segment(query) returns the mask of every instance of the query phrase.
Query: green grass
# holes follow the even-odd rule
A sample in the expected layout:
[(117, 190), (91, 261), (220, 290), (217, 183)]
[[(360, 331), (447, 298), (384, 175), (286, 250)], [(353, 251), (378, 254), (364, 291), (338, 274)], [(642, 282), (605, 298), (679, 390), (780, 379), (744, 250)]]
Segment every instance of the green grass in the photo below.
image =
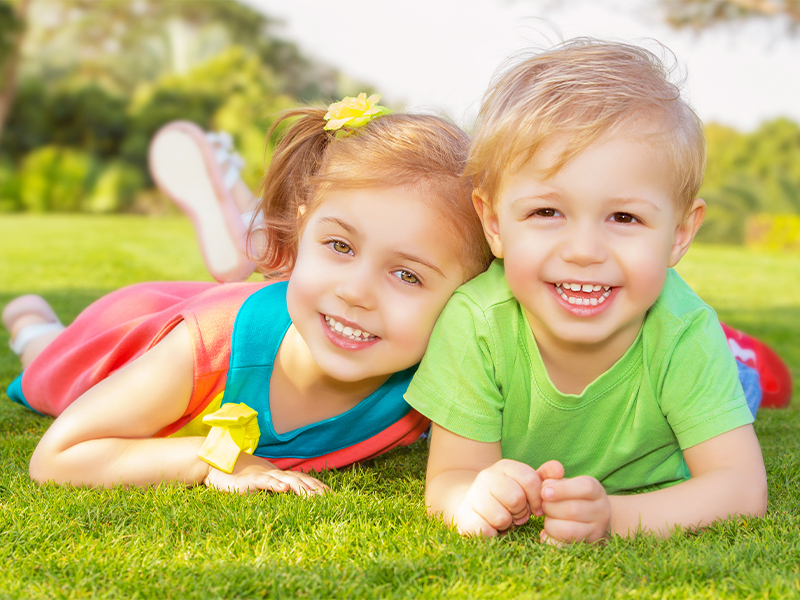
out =
[[(13, 404), (0, 392), (0, 598), (233, 598), (237, 597), (380, 598), (795, 598), (800, 597), (800, 395), (796, 384), (793, 405), (787, 410), (761, 412), (756, 424), (769, 475), (770, 501), (767, 518), (721, 523), (700, 534), (683, 534), (666, 541), (649, 538), (615, 539), (604, 546), (544, 547), (537, 542), (541, 522), (535, 521), (497, 540), (461, 539), (439, 523), (425, 518), (422, 496), (426, 447), (422, 442), (360, 466), (322, 475), (336, 494), (310, 500), (284, 495), (233, 496), (206, 489), (163, 486), (145, 490), (79, 490), (33, 485), (27, 475), (27, 460), (50, 421)], [(0, 220), (0, 305), (18, 294), (36, 292), (46, 297), (67, 322), (92, 300), (120, 286), (146, 279), (207, 279), (188, 222), (178, 218), (151, 219), (127, 217), (24, 217), (1, 215)], [(800, 375), (800, 255), (760, 253), (733, 247), (694, 247), (680, 267), (681, 273), (728, 323), (766, 339), (789, 363), (797, 383)], [(0, 331), (0, 385), (3, 389), (20, 371)]]

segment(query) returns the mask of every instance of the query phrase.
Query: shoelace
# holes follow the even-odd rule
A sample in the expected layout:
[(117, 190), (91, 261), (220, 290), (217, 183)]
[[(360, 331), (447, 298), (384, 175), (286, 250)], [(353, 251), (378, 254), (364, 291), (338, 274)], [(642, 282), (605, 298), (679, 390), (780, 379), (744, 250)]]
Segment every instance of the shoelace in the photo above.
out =
[(223, 131), (219, 132), (210, 132), (206, 133), (206, 137), (212, 145), (216, 145), (215, 159), (221, 166), (227, 162), (227, 167), (223, 175), (223, 183), (227, 189), (231, 189), (236, 182), (240, 178), (240, 174), (245, 165), (245, 161), (238, 153), (233, 150), (233, 143), (232, 136), (226, 132)]

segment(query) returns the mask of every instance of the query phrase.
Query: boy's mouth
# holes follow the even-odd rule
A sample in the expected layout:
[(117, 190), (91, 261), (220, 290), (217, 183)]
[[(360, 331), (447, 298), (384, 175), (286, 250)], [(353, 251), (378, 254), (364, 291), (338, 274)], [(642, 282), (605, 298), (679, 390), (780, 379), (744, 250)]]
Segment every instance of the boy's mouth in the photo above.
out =
[(578, 283), (570, 283), (565, 282), (554, 284), (556, 292), (563, 299), (570, 304), (574, 305), (591, 306), (596, 306), (603, 303), (608, 298), (612, 291), (612, 287), (598, 284)]
[(358, 342), (369, 342), (377, 339), (377, 336), (368, 332), (346, 325), (339, 321), (328, 315), (324, 315), (325, 322), (330, 330), (347, 339)]

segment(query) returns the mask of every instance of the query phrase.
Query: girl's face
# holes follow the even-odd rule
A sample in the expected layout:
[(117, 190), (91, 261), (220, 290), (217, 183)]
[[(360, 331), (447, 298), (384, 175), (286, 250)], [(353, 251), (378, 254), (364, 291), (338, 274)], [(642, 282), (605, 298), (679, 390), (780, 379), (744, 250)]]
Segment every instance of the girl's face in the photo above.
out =
[(339, 381), (352, 382), (383, 376), (409, 368), (422, 358), (435, 322), (449, 297), (463, 281), (464, 273), (457, 251), (458, 242), (443, 230), (438, 215), (427, 205), (422, 191), (401, 187), (380, 189), (360, 189), (329, 192), (308, 219), (299, 244), (297, 259), (288, 284), (287, 300), (290, 317), (308, 347), (315, 362), (325, 374)]

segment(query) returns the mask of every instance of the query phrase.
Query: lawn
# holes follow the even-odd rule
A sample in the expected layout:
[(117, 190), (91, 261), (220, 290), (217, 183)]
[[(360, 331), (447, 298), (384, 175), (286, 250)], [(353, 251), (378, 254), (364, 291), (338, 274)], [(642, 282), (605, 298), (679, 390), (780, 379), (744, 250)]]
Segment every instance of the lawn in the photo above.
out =
[[(667, 541), (644, 537), (612, 540), (601, 546), (576, 545), (558, 550), (538, 544), (538, 519), (498, 540), (462, 539), (444, 526), (425, 517), (423, 497), (426, 446), (422, 441), (369, 463), (321, 476), (336, 493), (309, 500), (283, 495), (234, 496), (207, 489), (164, 486), (143, 490), (98, 491), (33, 485), (27, 475), (27, 463), (37, 441), (51, 421), (15, 405), (0, 391), (0, 570), (0, 598), (250, 598), (273, 597), (344, 598), (800, 598), (800, 385), (800, 256), (726, 247), (696, 246), (678, 270), (726, 322), (769, 341), (790, 364), (796, 384), (791, 408), (760, 412), (756, 424), (769, 475), (770, 499), (767, 517), (719, 524), (701, 533), (677, 535)], [(26, 217), (2, 215), (0, 219), (0, 306), (18, 294), (34, 292), (46, 296), (66, 323), (96, 297), (121, 286), (146, 279), (207, 279), (188, 222), (180, 218), (96, 217)], [(4, 330), (0, 334), (0, 389), (19, 374)]]

